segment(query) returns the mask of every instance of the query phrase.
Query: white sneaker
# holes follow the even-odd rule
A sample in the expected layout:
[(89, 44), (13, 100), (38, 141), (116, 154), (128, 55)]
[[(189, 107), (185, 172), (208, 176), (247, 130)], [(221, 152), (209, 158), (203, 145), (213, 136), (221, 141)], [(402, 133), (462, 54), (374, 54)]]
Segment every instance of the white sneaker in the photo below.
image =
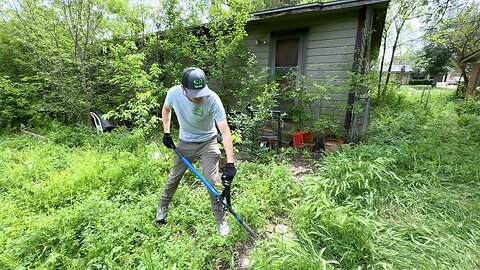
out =
[(218, 231), (220, 236), (224, 237), (230, 234), (230, 230), (228, 225), (226, 221), (225, 220), (218, 224), (217, 225)]

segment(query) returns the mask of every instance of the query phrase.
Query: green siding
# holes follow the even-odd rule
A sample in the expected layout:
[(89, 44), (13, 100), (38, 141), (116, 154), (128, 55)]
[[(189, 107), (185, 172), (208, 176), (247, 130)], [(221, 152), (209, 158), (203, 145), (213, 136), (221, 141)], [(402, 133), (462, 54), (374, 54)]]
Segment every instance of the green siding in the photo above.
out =
[[(316, 83), (321, 85), (322, 79), (329, 78), (335, 78), (337, 83), (340, 84), (346, 81), (352, 68), (353, 63), (356, 39), (358, 19), (357, 14), (351, 14), (339, 18), (326, 21), (310, 28), (309, 37), (306, 54), (306, 65), (305, 74), (309, 81), (309, 85)], [(321, 118), (327, 115), (333, 115), (340, 129), (342, 129), (346, 111), (338, 108), (347, 105), (349, 89), (344, 89), (332, 95), (331, 100), (322, 102), (319, 111), (315, 112)]]
[(313, 33), (310, 30), (310, 41), (325, 41), (330, 40), (347, 39), (355, 39), (356, 35), (356, 29), (351, 29), (347, 30), (329, 31), (322, 32), (320, 34), (319, 32)]
[(308, 48), (312, 50), (313, 51), (317, 49), (326, 49), (331, 48), (334, 53), (340, 48), (340, 49), (345, 49), (339, 51), (346, 53), (350, 53), (354, 47), (355, 42), (356, 38), (354, 37), (350, 37), (348, 38), (344, 38), (320, 40), (314, 40), (316, 41), (309, 40), (308, 43)]
[(251, 52), (255, 54), (258, 66), (263, 67), (268, 67), (269, 59), (269, 44), (257, 44), (257, 41), (261, 41), (265, 40), (265, 41), (269, 42), (270, 38), (270, 33), (263, 31), (250, 31), (245, 41), (246, 46)]
[[(259, 66), (268, 67), (271, 62), (268, 58), (274, 56), (269, 53), (271, 43), (270, 33), (292, 29), (308, 29), (305, 39), (304, 50), (304, 74), (307, 79), (306, 85), (320, 84), (327, 79), (334, 78), (337, 85), (341, 85), (347, 81), (353, 65), (358, 22), (358, 12), (354, 11), (352, 13), (331, 15), (324, 15), (320, 14), (315, 17), (286, 21), (278, 21), (271, 23), (258, 24), (252, 27), (247, 27), (248, 36), (245, 42), (248, 49), (252, 51), (257, 57), (257, 63)], [(321, 118), (325, 115), (333, 115), (337, 121), (340, 129), (343, 129), (343, 125), (345, 118), (345, 110), (338, 109), (347, 105), (349, 91), (345, 88), (339, 88), (339, 92), (332, 95), (331, 100), (327, 101), (322, 101), (319, 110), (315, 112), (311, 112)], [(257, 44), (256, 40), (266, 40), (270, 44)]]

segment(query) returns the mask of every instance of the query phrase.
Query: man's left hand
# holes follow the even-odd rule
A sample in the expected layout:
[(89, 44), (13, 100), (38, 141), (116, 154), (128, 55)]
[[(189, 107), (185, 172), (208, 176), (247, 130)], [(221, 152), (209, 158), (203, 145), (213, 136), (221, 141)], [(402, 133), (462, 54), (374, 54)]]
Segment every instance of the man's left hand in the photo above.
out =
[(230, 187), (234, 177), (236, 174), (236, 169), (234, 165), (234, 163), (227, 163), (223, 171), (222, 178), (221, 176), (223, 186), (228, 187)]

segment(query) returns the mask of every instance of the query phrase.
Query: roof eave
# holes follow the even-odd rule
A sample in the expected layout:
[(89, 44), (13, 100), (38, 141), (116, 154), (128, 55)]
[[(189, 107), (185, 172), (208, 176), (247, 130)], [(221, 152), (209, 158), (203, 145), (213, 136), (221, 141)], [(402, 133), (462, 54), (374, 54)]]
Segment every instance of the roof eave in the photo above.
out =
[(323, 3), (318, 2), (314, 3), (295, 6), (274, 9), (263, 11), (258, 12), (250, 13), (250, 21), (254, 21), (268, 18), (272, 17), (312, 12), (336, 10), (367, 5), (382, 3), (388, 3), (390, 0), (342, 0), (344, 1), (339, 1)]
[(470, 59), (474, 59), (475, 57), (480, 56), (480, 50), (478, 50), (476, 51), (462, 59), (460, 62), (462, 64), (469, 62)]

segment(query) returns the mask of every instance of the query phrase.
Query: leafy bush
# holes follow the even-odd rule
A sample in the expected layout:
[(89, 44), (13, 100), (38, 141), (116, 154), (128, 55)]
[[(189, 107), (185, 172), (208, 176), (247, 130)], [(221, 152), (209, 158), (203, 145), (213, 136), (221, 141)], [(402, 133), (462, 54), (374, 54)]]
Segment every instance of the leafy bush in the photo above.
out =
[(431, 85), (433, 84), (433, 80), (431, 79), (411, 79), (409, 82), (410, 85)]
[(404, 105), (405, 96), (399, 94), (399, 86), (395, 83), (390, 83), (389, 85), (385, 86), (386, 88), (385, 92), (381, 95), (377, 93), (376, 95), (372, 95), (372, 99), (371, 102), (372, 106), (376, 107), (381, 106), (385, 106), (393, 108), (398, 108)]
[(276, 98), (278, 97), (278, 85), (274, 83), (263, 85), (263, 91), (259, 95), (255, 97), (254, 101), (241, 111), (233, 114), (230, 123), (234, 125), (235, 129), (233, 132), (238, 139), (241, 145), (245, 146), (245, 150), (253, 160), (260, 162), (267, 163), (272, 160), (273, 153), (266, 148), (259, 145), (261, 130), (267, 123), (273, 120), (274, 115), (272, 114), (272, 110), (277, 104)]
[(4, 77), (0, 76), (0, 128), (14, 127), (18, 127), (22, 124), (27, 124), (30, 118), (31, 118), (35, 111), (31, 98), (34, 92), (34, 88), (33, 85), (26, 84), (22, 85), (11, 82), (8, 77)]

